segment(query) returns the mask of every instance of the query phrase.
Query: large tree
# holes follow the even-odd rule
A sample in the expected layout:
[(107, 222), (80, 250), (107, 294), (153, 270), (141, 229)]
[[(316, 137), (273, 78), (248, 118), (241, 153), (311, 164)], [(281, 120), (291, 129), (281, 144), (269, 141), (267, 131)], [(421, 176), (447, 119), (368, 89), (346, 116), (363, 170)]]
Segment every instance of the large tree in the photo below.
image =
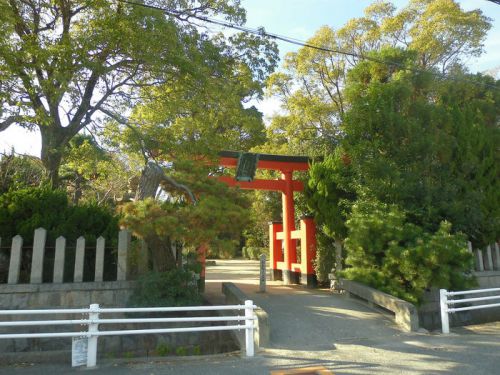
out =
[[(385, 47), (396, 47), (412, 50), (417, 54), (415, 69), (434, 69), (439, 73), (448, 73), (471, 57), (480, 55), (486, 34), (491, 26), (490, 21), (480, 10), (465, 11), (454, 0), (411, 0), (407, 6), (399, 10), (388, 1), (377, 1), (365, 9), (364, 16), (352, 19), (339, 29), (334, 29), (328, 26), (321, 27), (307, 42), (321, 49), (305, 47), (286, 56), (282, 72), (275, 73), (269, 80), (269, 92), (279, 98), (282, 104), (283, 113), (273, 118), (270, 129), (270, 142), (276, 148), (288, 149), (291, 153), (306, 153), (313, 155), (328, 153), (335, 147), (342, 136), (341, 125), (351, 104), (345, 96), (344, 91), (348, 71), (354, 67), (372, 51), (377, 51)], [(396, 60), (393, 68), (398, 68)]]
[(226, 0), (162, 0), (153, 3), (171, 10), (169, 15), (161, 11), (118, 0), (91, 0), (71, 1), (0, 0), (0, 22), (3, 32), (0, 38), (0, 132), (13, 125), (33, 129), (38, 128), (42, 138), (41, 158), (53, 186), (58, 186), (59, 170), (65, 147), (74, 136), (85, 127), (100, 126), (105, 118), (127, 115), (130, 108), (142, 100), (139, 89), (147, 86), (167, 84), (185, 76), (196, 77), (202, 82), (208, 68), (211, 74), (217, 75), (217, 67), (229, 60), (239, 60), (261, 78), (274, 55), (264, 55), (262, 37), (250, 38), (235, 34), (229, 41), (219, 37), (211, 37), (190, 21), (193, 15), (209, 16), (216, 14), (238, 24), (244, 23), (245, 14), (238, 1)]

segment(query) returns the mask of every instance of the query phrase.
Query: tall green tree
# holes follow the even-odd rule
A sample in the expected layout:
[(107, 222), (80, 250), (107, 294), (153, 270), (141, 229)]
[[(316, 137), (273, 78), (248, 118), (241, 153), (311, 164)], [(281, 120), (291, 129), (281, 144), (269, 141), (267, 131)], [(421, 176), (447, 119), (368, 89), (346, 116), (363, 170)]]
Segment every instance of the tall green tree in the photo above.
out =
[(443, 220), (451, 222), (454, 232), (464, 232), (477, 246), (496, 240), (500, 232), (499, 191), (500, 163), (496, 148), (500, 135), (498, 126), (500, 111), (499, 82), (489, 77), (462, 75), (458, 84), (455, 80), (436, 82), (431, 74), (410, 70), (415, 63), (416, 53), (397, 50), (386, 50), (374, 56), (398, 61), (409, 69), (397, 69), (372, 62), (363, 62), (350, 72), (346, 94), (351, 104), (342, 128), (345, 135), (335, 153), (322, 163), (312, 167), (309, 185), (310, 203), (317, 213), (319, 220), (327, 225), (331, 234), (343, 238), (349, 235), (344, 222), (350, 217), (352, 205), (359, 200), (373, 200), (387, 204), (394, 204), (403, 209), (409, 222), (435, 233)]
[(317, 155), (330, 153), (342, 137), (341, 127), (351, 104), (345, 93), (347, 73), (372, 51), (379, 51), (383, 48), (396, 47), (411, 50), (416, 53), (416, 69), (433, 69), (441, 73), (451, 72), (467, 58), (481, 54), (485, 37), (491, 26), (491, 21), (480, 10), (464, 11), (455, 0), (411, 0), (407, 6), (399, 10), (388, 1), (377, 1), (365, 9), (364, 16), (352, 19), (339, 29), (323, 26), (307, 42), (325, 49), (303, 48), (286, 56), (282, 71), (271, 76), (268, 82), (269, 93), (279, 98), (282, 105), (283, 113), (273, 117), (269, 132), (269, 142), (276, 148), (284, 149), (287, 153)]
[[(251, 38), (238, 35), (227, 40), (215, 39), (199, 31), (189, 20), (192, 15), (217, 15), (237, 24), (244, 23), (245, 13), (237, 1), (186, 0), (180, 1), (162, 0), (154, 4), (172, 10), (170, 14), (117, 0), (52, 1), (18, 0), (0, 0), (0, 22), (3, 32), (0, 40), (0, 132), (13, 125), (31, 129), (39, 128), (42, 139), (41, 158), (53, 187), (59, 184), (59, 169), (66, 145), (82, 128), (102, 125), (103, 119), (126, 113), (140, 100), (139, 88), (171, 82), (181, 76), (203, 77), (207, 67), (220, 66), (221, 58), (245, 60), (257, 77), (268, 65), (261, 37)], [(218, 74), (216, 68), (211, 73)]]

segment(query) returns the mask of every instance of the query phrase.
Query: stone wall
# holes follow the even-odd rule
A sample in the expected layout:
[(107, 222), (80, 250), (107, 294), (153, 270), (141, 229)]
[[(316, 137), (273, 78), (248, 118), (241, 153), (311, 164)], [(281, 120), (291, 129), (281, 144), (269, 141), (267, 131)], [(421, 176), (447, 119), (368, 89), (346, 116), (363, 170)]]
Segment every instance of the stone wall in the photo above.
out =
[[(88, 308), (91, 303), (98, 303), (102, 307), (125, 307), (134, 285), (134, 282), (126, 281), (59, 284), (34, 284), (0, 285), (0, 309), (84, 308)], [(240, 349), (229, 331), (215, 331), (211, 332), (178, 333), (145, 335), (117, 336), (104, 336), (99, 338), (98, 353), (99, 357), (141, 356), (175, 354), (183, 355), (196, 354), (210, 354), (234, 351)], [(54, 338), (52, 339), (0, 339), (0, 363), (16, 361), (15, 353), (23, 352), (22, 361), (30, 360), (27, 352), (67, 351), (66, 355), (57, 355), (54, 359), (66, 362), (70, 361), (71, 338)], [(86, 326), (48, 326), (44, 327), (32, 327), (0, 328), (0, 333), (47, 332), (73, 331), (86, 330)], [(130, 324), (100, 325), (99, 330), (165, 328), (171, 327), (175, 325), (166, 323), (152, 326), (148, 324)], [(80, 314), (64, 314), (56, 316), (52, 315), (13, 316), (12, 320), (82, 319), (87, 317)], [(123, 314), (105, 314), (104, 318), (144, 317), (144, 313), (127, 316)], [(216, 315), (216, 312), (199, 312), (188, 316), (202, 316)], [(9, 320), (4, 315), (1, 320)], [(184, 322), (181, 326), (191, 326)], [(190, 325), (195, 327), (197, 322)], [(174, 314), (179, 317), (179, 312)]]

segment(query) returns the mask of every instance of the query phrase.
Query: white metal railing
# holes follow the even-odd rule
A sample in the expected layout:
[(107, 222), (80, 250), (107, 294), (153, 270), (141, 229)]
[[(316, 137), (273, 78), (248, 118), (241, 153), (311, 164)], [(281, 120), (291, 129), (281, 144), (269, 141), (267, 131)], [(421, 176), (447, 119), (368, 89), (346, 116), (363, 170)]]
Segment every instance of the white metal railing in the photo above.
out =
[(465, 295), (500, 292), (500, 288), (492, 288), (488, 289), (480, 289), (464, 291), (451, 292), (444, 289), (440, 289), (440, 307), (442, 327), (442, 333), (449, 333), (449, 318), (448, 314), (463, 311), (500, 307), (500, 303), (493, 303), (460, 307), (448, 307), (451, 305), (453, 306), (464, 303), (487, 301), (496, 300), (500, 300), (500, 293), (496, 295), (471, 298), (457, 299), (456, 300), (447, 298), (449, 297)]
[[(125, 308), (100, 308), (98, 304), (91, 304), (89, 308), (75, 309), (13, 310), (0, 310), (0, 316), (68, 314), (88, 314), (88, 319), (71, 319), (23, 321), (0, 321), (0, 327), (41, 326), (68, 325), (80, 324), (89, 326), (86, 331), (27, 333), (0, 334), (0, 339), (37, 338), (70, 337), (74, 338), (79, 337), (87, 338), (87, 367), (95, 367), (97, 360), (97, 340), (99, 336), (151, 334), (166, 333), (235, 330), (245, 329), (245, 350), (246, 356), (254, 356), (254, 322), (256, 318), (254, 312), (255, 306), (251, 300), (246, 300), (244, 305), (200, 306), (178, 307)], [(244, 310), (244, 316), (217, 316), (170, 318), (101, 319), (99, 314), (112, 313), (132, 313), (165, 312), (212, 311), (226, 311), (228, 310)], [(181, 323), (184, 322), (235, 322), (235, 324), (225, 325), (147, 329), (99, 331), (99, 324), (138, 323)]]

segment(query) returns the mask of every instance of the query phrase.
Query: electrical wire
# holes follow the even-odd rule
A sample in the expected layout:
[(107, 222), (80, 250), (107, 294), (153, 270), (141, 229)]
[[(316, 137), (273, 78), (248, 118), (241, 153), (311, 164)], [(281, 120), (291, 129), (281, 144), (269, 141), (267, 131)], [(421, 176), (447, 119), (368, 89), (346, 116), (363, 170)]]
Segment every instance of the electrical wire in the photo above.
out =
[[(470, 83), (475, 85), (488, 87), (494, 90), (500, 90), (498, 86), (484, 82), (480, 82), (468, 79), (455, 77), (434, 71), (413, 67), (409, 67), (396, 61), (386, 60), (353, 52), (334, 49), (316, 45), (303, 41), (271, 32), (267, 32), (262, 28), (255, 29), (216, 19), (203, 16), (196, 14), (179, 11), (138, 2), (127, 0), (116, 0), (119, 2), (159, 11), (183, 21), (187, 21), (191, 18), (208, 23), (240, 31), (246, 33), (270, 38), (292, 44), (302, 47), (309, 48), (324, 52), (348, 56), (363, 60), (367, 60), (384, 65), (392, 66), (417, 73), (423, 73), (432, 75), (444, 79), (460, 82)], [(500, 3), (500, 0), (488, 0), (496, 3)]]

